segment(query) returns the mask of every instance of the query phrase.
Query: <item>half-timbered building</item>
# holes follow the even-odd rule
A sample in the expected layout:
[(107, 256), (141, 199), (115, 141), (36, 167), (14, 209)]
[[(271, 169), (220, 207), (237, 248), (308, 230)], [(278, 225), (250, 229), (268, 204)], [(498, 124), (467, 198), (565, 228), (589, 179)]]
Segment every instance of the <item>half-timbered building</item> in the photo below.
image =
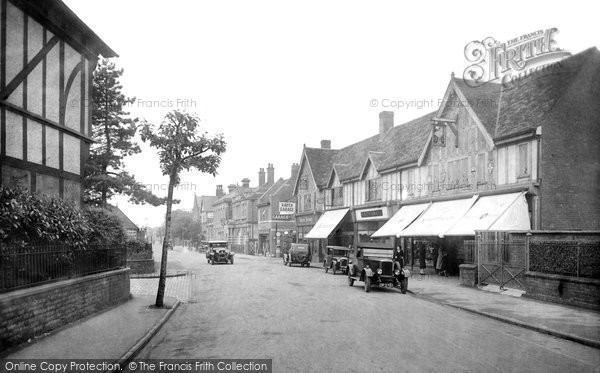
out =
[(18, 184), (33, 192), (57, 196), (79, 204), (81, 200), (81, 182), (84, 163), (88, 155), (91, 142), (91, 104), (92, 75), (99, 55), (108, 58), (118, 56), (60, 0), (0, 0), (0, 7), (0, 169), (2, 185)]

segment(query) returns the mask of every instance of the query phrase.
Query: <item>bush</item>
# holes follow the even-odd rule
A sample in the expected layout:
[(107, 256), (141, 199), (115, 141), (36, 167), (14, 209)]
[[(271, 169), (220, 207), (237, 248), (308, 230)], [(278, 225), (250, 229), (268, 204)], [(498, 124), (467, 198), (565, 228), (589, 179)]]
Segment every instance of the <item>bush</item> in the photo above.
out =
[(0, 186), (0, 238), (3, 243), (8, 244), (24, 246), (29, 243), (62, 243), (70, 246), (79, 247), (86, 245), (91, 232), (91, 228), (80, 210), (73, 203), (57, 198), (35, 195), (20, 187), (6, 187)]
[(152, 247), (151, 245), (139, 240), (126, 241), (125, 245), (127, 252), (127, 259), (153, 259)]
[(91, 229), (88, 236), (89, 243), (94, 244), (123, 245), (126, 241), (126, 236), (122, 226), (121, 222), (117, 216), (108, 210), (99, 208), (90, 208), (84, 211), (84, 215)]

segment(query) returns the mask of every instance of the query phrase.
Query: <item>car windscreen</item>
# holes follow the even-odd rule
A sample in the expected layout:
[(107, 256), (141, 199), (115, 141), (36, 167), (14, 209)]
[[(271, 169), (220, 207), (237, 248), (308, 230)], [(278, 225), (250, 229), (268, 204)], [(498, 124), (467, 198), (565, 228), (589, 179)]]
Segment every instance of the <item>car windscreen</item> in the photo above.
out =
[(346, 256), (348, 255), (348, 251), (346, 250), (333, 250), (333, 255), (336, 256)]
[(209, 243), (209, 247), (217, 249), (223, 249), (227, 248), (227, 243)]

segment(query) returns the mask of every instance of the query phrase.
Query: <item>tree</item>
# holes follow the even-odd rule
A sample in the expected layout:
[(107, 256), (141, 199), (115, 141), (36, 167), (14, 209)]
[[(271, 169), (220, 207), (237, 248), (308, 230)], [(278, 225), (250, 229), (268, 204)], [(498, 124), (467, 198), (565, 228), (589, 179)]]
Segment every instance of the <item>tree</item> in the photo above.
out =
[(162, 249), (160, 276), (156, 302), (157, 307), (163, 307), (164, 292), (166, 280), (167, 254), (171, 230), (171, 212), (173, 201), (173, 189), (180, 183), (180, 172), (193, 169), (216, 176), (221, 160), (221, 156), (226, 150), (226, 143), (221, 133), (210, 138), (206, 132), (201, 132), (199, 126), (199, 118), (195, 115), (175, 110), (166, 114), (159, 127), (155, 128), (147, 123), (142, 124), (141, 137), (144, 142), (148, 141), (151, 145), (159, 150), (160, 165), (162, 173), (169, 178), (168, 191), (166, 205), (165, 232)]
[(199, 236), (201, 232), (201, 227), (199, 222), (194, 221), (192, 212), (189, 211), (179, 210), (172, 211), (171, 224), (171, 234), (173, 238), (178, 237), (184, 240), (187, 239), (193, 243), (197, 243)]
[(129, 113), (125, 111), (123, 107), (135, 102), (135, 98), (126, 97), (122, 92), (122, 86), (119, 81), (123, 73), (123, 69), (117, 69), (114, 63), (107, 59), (102, 59), (98, 65), (93, 76), (92, 99), (92, 136), (95, 142), (91, 147), (90, 152), (84, 171), (84, 200), (87, 204), (106, 207), (109, 199), (116, 194), (128, 195), (133, 203), (148, 203), (155, 206), (165, 203), (165, 199), (158, 197), (146, 189), (144, 185), (136, 181), (134, 176), (123, 170), (123, 158), (140, 152), (140, 148), (133, 140), (138, 128), (138, 118), (132, 119), (128, 117)]

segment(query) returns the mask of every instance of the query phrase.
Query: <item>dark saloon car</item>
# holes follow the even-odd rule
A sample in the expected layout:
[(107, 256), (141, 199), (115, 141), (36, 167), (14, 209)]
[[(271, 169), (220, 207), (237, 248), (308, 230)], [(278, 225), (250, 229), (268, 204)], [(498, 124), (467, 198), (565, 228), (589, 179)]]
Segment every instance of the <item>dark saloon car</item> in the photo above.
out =
[(342, 272), (343, 274), (347, 274), (349, 260), (349, 256), (351, 252), (351, 249), (346, 247), (340, 246), (327, 246), (327, 255), (323, 263), (326, 274), (330, 269), (334, 275), (338, 272)]
[(360, 281), (364, 282), (364, 291), (369, 293), (371, 286), (388, 287), (400, 287), (402, 294), (406, 293), (409, 275), (408, 270), (403, 268), (400, 262), (393, 260), (393, 249), (380, 247), (359, 247), (354, 250), (355, 258), (349, 266), (348, 275), (348, 285), (352, 287), (355, 281)]
[(206, 254), (208, 264), (214, 265), (215, 263), (234, 264), (234, 253), (229, 250), (227, 246), (227, 241), (208, 241), (208, 248)]
[(284, 254), (283, 260), (284, 264), (290, 266), (294, 263), (299, 263), (302, 267), (306, 266), (309, 267), (311, 262), (311, 255), (310, 250), (307, 244), (302, 244), (292, 243), (288, 251), (288, 253)]

